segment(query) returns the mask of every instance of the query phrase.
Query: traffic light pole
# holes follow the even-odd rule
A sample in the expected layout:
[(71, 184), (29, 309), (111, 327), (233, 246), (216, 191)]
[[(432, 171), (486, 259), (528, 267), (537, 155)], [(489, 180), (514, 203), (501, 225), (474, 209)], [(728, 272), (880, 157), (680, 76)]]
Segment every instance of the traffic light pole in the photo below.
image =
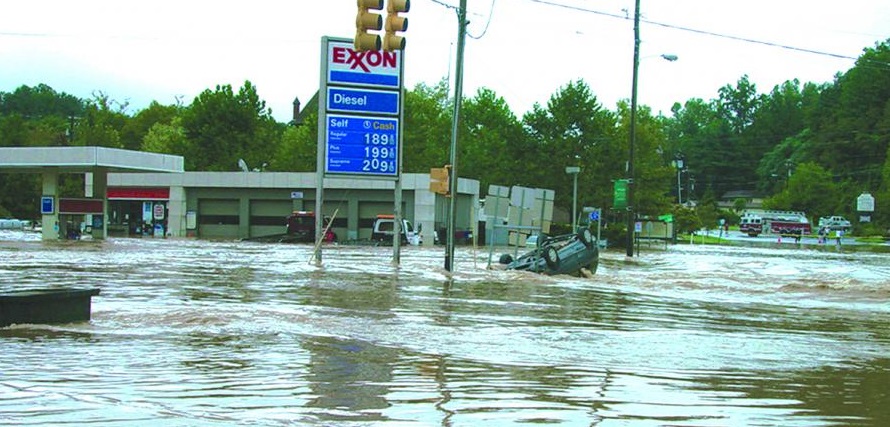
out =
[(447, 219), (446, 235), (446, 250), (444, 267), (448, 272), (453, 272), (454, 244), (454, 227), (456, 207), (458, 173), (457, 156), (457, 146), (459, 115), (461, 103), (463, 78), (463, 62), (466, 33), (466, 0), (461, 0), (457, 11), (458, 19), (458, 36), (454, 104), (452, 123), (452, 135), (450, 151), (450, 161), (451, 169), (449, 177), (449, 187), (451, 196), (449, 200), (449, 211)]

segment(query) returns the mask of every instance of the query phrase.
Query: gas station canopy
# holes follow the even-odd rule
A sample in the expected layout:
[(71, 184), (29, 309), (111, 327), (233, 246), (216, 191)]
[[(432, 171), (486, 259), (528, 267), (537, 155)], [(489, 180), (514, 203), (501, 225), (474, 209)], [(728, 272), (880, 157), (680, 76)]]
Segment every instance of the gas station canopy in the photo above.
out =
[(159, 172), (182, 173), (184, 169), (184, 161), (182, 156), (100, 147), (0, 147), (0, 172), (15, 173), (42, 173), (46, 172), (69, 173), (95, 173), (102, 169), (108, 172)]
[(100, 215), (94, 219), (92, 231), (94, 238), (104, 239), (107, 234), (107, 223), (102, 217), (107, 210), (107, 176), (109, 172), (159, 172), (184, 173), (184, 158), (180, 156), (92, 146), (87, 147), (0, 147), (0, 173), (38, 173), (42, 175), (42, 195), (41, 199), (42, 231), (44, 241), (58, 239), (60, 234), (59, 206), (61, 205), (58, 194), (58, 178), (60, 174), (91, 174), (92, 180), (90, 199), (80, 202), (92, 206), (89, 210)]

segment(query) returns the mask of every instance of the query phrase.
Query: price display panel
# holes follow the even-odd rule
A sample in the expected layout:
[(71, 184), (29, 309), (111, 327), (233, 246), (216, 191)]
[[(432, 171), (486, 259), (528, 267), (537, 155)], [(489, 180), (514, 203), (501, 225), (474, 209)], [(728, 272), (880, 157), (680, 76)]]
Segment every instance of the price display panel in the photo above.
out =
[(325, 174), (344, 174), (394, 177), (398, 177), (399, 143), (399, 120), (394, 118), (389, 118), (327, 114), (325, 149), (326, 153)]

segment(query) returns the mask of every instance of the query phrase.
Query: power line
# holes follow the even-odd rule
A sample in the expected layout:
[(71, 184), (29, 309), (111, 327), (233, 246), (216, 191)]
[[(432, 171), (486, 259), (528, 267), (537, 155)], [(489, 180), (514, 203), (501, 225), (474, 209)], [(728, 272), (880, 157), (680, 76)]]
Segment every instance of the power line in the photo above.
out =
[(471, 38), (476, 39), (480, 39), (485, 36), (486, 32), (487, 34), (488, 29), (493, 17), (493, 13), (495, 5), (495, 0), (492, 0), (491, 7), (489, 12), (487, 21), (484, 28), (482, 32), (479, 36), (475, 36), (471, 34), (466, 34)]
[[(797, 47), (783, 44), (724, 34), (658, 22), (644, 19), (641, 19), (641, 22), (666, 28), (733, 40), (779, 48), (813, 54), (838, 58), (856, 60), (856, 57)], [(599, 11), (576, 6), (568, 5), (546, 0), (527, 0), (532, 2), (588, 13), (624, 20), (631, 20), (630, 16)]]

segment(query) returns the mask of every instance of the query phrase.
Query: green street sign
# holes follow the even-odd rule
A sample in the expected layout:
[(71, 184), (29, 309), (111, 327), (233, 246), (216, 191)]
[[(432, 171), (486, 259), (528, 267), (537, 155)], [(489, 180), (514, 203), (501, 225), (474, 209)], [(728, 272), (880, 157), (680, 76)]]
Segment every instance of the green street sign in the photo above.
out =
[(673, 221), (673, 215), (671, 214), (666, 214), (658, 217), (659, 220), (668, 223), (672, 223)]
[(627, 208), (627, 199), (628, 179), (619, 179), (614, 182), (614, 195), (613, 208), (618, 210), (622, 210)]

